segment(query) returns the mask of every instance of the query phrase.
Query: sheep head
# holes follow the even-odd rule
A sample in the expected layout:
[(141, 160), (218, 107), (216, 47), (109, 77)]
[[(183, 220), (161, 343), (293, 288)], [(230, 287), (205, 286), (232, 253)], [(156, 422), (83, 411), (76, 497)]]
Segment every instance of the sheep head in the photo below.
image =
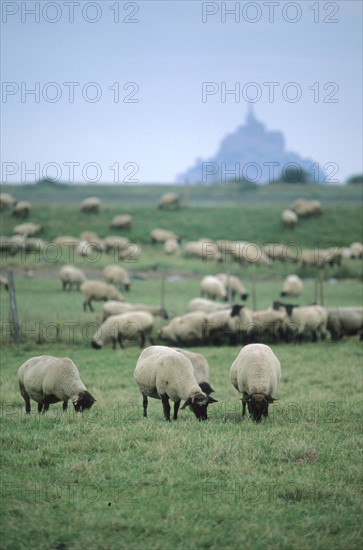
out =
[(189, 406), (189, 407), (193, 412), (199, 421), (203, 421), (208, 419), (207, 413), (207, 409), (208, 405), (214, 403), (219, 402), (212, 397), (202, 392), (197, 393), (188, 398), (180, 409), (184, 409)]
[(97, 400), (87, 391), (83, 391), (78, 394), (78, 397), (76, 401), (74, 401), (74, 407), (76, 412), (81, 412), (84, 410), (91, 408), (94, 403)]
[(253, 420), (257, 422), (261, 422), (262, 416), (267, 417), (268, 415), (268, 405), (277, 400), (270, 395), (258, 394), (251, 394), (241, 399), (247, 403), (248, 408), (250, 416)]

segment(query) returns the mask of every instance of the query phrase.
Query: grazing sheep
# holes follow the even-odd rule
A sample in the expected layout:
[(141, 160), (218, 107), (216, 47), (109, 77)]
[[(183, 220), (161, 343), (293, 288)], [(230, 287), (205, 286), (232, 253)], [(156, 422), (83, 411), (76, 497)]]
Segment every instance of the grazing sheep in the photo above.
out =
[(217, 243), (210, 241), (202, 240), (204, 241), (195, 241), (187, 242), (184, 247), (184, 254), (187, 256), (191, 256), (199, 258), (204, 262), (211, 260), (216, 261), (222, 261), (222, 256), (218, 249)]
[(316, 200), (297, 199), (290, 205), (289, 209), (295, 212), (298, 217), (308, 217), (314, 215), (322, 215), (322, 209), (320, 201)]
[(153, 244), (158, 243), (165, 243), (168, 239), (173, 239), (178, 241), (178, 236), (173, 232), (168, 230), (157, 228), (155, 228), (150, 232), (152, 245)]
[(354, 242), (349, 246), (351, 253), (351, 258), (356, 259), (361, 259), (363, 256), (363, 244), (359, 242)]
[(165, 421), (170, 421), (170, 409), (169, 398), (174, 402), (174, 412), (173, 419), (176, 421), (181, 400), (185, 400), (182, 410), (189, 406), (199, 420), (207, 420), (207, 410), (208, 404), (217, 402), (215, 399), (203, 392), (193, 373), (193, 366), (189, 359), (180, 352), (164, 346), (151, 346), (143, 351), (139, 356), (134, 373), (134, 378), (143, 397), (143, 416), (147, 418), (148, 396), (162, 400)]
[(104, 239), (103, 240), (105, 247), (106, 252), (115, 251), (120, 251), (124, 249), (129, 243), (130, 242), (128, 238), (119, 236), (109, 236)]
[(298, 217), (296, 213), (292, 210), (288, 209), (284, 209), (281, 215), (281, 219), (284, 225), (289, 228), (294, 228), (296, 225), (298, 221)]
[(32, 237), (36, 235), (41, 232), (42, 232), (43, 229), (41, 225), (32, 223), (33, 222), (26, 222), (28, 223), (23, 223), (15, 226), (14, 231), (13, 229), (14, 234), (26, 236), (24, 237)]
[(311, 336), (313, 341), (317, 341), (321, 339), (327, 339), (328, 335), (327, 326), (328, 317), (327, 312), (322, 306), (313, 305), (300, 307), (293, 304), (283, 304), (279, 302), (274, 302), (273, 307), (274, 310), (286, 310), (287, 316), (284, 321), (283, 329), (287, 340), (292, 333), (300, 343), (303, 341), (304, 335)]
[(161, 339), (170, 342), (175, 345), (194, 344), (202, 343), (204, 334), (204, 324), (208, 316), (203, 312), (198, 311), (173, 318), (169, 324), (160, 329), (159, 334)]
[(241, 299), (245, 301), (248, 297), (248, 294), (240, 278), (234, 275), (229, 275), (224, 273), (220, 273), (215, 276), (222, 282), (225, 287), (228, 293), (229, 291), (233, 300), (237, 293)]
[(113, 349), (116, 349), (116, 341), (118, 341), (121, 348), (124, 348), (123, 339), (132, 340), (140, 339), (140, 348), (144, 347), (146, 339), (152, 344), (154, 343), (151, 337), (154, 322), (154, 318), (151, 314), (144, 312), (136, 311), (134, 312), (129, 312), (118, 315), (114, 315), (107, 318), (98, 329), (93, 339), (91, 344), (94, 349), (101, 349), (108, 340), (112, 340)]
[(226, 344), (226, 339), (230, 338), (228, 343), (232, 343), (231, 335), (235, 333), (233, 323), (234, 325), (234, 320), (231, 316), (232, 309), (230, 306), (228, 309), (209, 313), (204, 324), (204, 344), (208, 344), (219, 345)]
[(62, 290), (72, 290), (73, 286), (79, 291), (81, 284), (86, 281), (86, 276), (82, 270), (72, 265), (64, 265), (60, 270), (59, 274), (61, 279), (62, 285)]
[(31, 358), (21, 365), (18, 371), (18, 377), (20, 392), (25, 401), (26, 414), (30, 414), (31, 410), (30, 399), (32, 399), (38, 403), (38, 412), (46, 412), (51, 404), (63, 401), (63, 411), (67, 411), (68, 401), (71, 398), (76, 412), (91, 408), (95, 400), (81, 380), (78, 369), (72, 360), (66, 357), (61, 358), (52, 356), (46, 356), (44, 355)]
[(108, 265), (103, 270), (103, 274), (107, 282), (112, 283), (116, 286), (123, 286), (127, 293), (130, 289), (130, 280), (129, 276), (127, 272), (124, 268), (117, 265)]
[(239, 339), (245, 339), (249, 340), (253, 333), (254, 328), (253, 315), (253, 311), (243, 305), (236, 304), (232, 306), (231, 315), (231, 319), (229, 323), (229, 329), (234, 331)]
[(178, 241), (175, 239), (167, 239), (169, 240), (165, 241), (163, 249), (164, 249), (165, 254), (169, 255), (173, 255), (177, 253), (178, 252), (180, 247)]
[(25, 238), (19, 235), (16, 235), (11, 237), (0, 237), (0, 248), (1, 252), (5, 252), (7, 256), (8, 255), (12, 256), (16, 254), (24, 248)]
[(192, 364), (195, 378), (203, 392), (209, 395), (214, 392), (213, 388), (209, 385), (209, 365), (207, 360), (202, 354), (198, 353), (192, 352), (188, 350), (180, 348), (173, 348), (174, 350), (179, 352), (189, 359)]
[(299, 276), (295, 275), (290, 275), (285, 278), (283, 285), (283, 288), (280, 294), (281, 297), (290, 296), (299, 296), (303, 291), (303, 283)]
[(124, 248), (119, 251), (118, 259), (121, 261), (132, 263), (130, 262), (139, 262), (141, 255), (142, 251), (141, 246), (137, 243), (129, 242)]
[(174, 193), (164, 193), (160, 198), (158, 202), (157, 208), (160, 209), (178, 209), (180, 206), (180, 200), (179, 195), (178, 195)]
[(19, 218), (27, 218), (32, 208), (32, 206), (30, 202), (26, 201), (18, 201), (13, 207), (12, 216)]
[(193, 298), (188, 304), (187, 308), (188, 312), (201, 311), (207, 313), (207, 314), (216, 311), (226, 310), (230, 309), (230, 305), (225, 303), (218, 303), (212, 300), (201, 298)]
[(16, 201), (16, 200), (11, 194), (5, 193), (0, 193), (0, 210), (2, 210), (11, 207)]
[(265, 335), (274, 342), (278, 341), (284, 335), (284, 324), (286, 320), (286, 312), (278, 310), (262, 310), (258, 311), (253, 311), (252, 314), (253, 327), (250, 331), (250, 337), (254, 339), (260, 340)]
[(101, 200), (99, 198), (95, 197), (90, 197), (83, 200), (80, 205), (80, 211), (84, 213), (95, 213), (95, 214), (99, 213), (101, 204)]
[(105, 301), (110, 300), (123, 301), (124, 299), (122, 295), (113, 285), (105, 283), (100, 281), (94, 280), (90, 280), (83, 283), (80, 288), (81, 291), (84, 296), (84, 300), (83, 307), (85, 312), (87, 308), (87, 305), (90, 311), (94, 311), (92, 304), (92, 300), (99, 301)]
[(361, 341), (363, 337), (363, 307), (330, 307), (326, 308), (328, 316), (327, 327), (331, 335), (333, 340), (337, 340), (345, 336), (359, 335)]
[(307, 266), (319, 267), (320, 268), (326, 265), (332, 266), (336, 264), (341, 266), (342, 253), (340, 248), (334, 247), (329, 247), (325, 249), (318, 249), (314, 250), (308, 249), (302, 249), (300, 261), (303, 268)]
[(110, 224), (110, 228), (113, 229), (131, 229), (132, 223), (132, 216), (128, 215), (117, 215), (111, 220)]
[(245, 416), (247, 404), (250, 415), (254, 421), (260, 422), (263, 416), (268, 418), (268, 406), (276, 400), (272, 395), (275, 393), (281, 377), (281, 367), (278, 359), (269, 346), (258, 343), (254, 344), (250, 344), (242, 348), (232, 365), (230, 371), (230, 380), (232, 384), (242, 395), (242, 416)]
[(206, 298), (215, 299), (220, 299), (226, 301), (228, 300), (228, 297), (226, 289), (223, 283), (215, 276), (205, 276), (201, 281), (200, 285), (201, 291), (201, 297), (205, 296)]
[(168, 319), (168, 315), (166, 310), (163, 307), (144, 304), (130, 304), (132, 303), (113, 301), (111, 300), (106, 302), (103, 306), (103, 321), (111, 315), (115, 315), (132, 311), (144, 311), (151, 314), (155, 316), (159, 316), (164, 319)]
[(267, 256), (273, 261), (279, 261), (284, 262), (288, 261), (290, 263), (296, 263), (299, 258), (299, 251), (292, 247), (287, 245), (283, 245), (275, 243), (263, 245), (263, 249)]
[(3, 275), (0, 275), (0, 287), (4, 287), (6, 291), (9, 291), (9, 282), (7, 277)]
[(235, 243), (235, 247), (232, 254), (236, 262), (240, 263), (242, 266), (246, 266), (250, 264), (272, 266), (272, 261), (260, 246), (255, 243), (248, 242), (242, 241), (238, 241)]

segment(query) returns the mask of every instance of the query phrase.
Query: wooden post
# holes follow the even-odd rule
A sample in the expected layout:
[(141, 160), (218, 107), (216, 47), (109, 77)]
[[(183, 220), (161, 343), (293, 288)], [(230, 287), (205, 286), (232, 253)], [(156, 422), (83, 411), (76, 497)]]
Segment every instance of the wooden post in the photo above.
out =
[(11, 312), (12, 322), (14, 329), (14, 338), (17, 345), (21, 344), (21, 340), (19, 326), (17, 310), (16, 299), (15, 289), (13, 275), (12, 271), (8, 271), (7, 274), (9, 286), (9, 293)]
[(320, 305), (323, 306), (324, 304), (324, 295), (323, 291), (324, 279), (324, 267), (322, 267), (319, 271), (319, 281), (320, 299)]

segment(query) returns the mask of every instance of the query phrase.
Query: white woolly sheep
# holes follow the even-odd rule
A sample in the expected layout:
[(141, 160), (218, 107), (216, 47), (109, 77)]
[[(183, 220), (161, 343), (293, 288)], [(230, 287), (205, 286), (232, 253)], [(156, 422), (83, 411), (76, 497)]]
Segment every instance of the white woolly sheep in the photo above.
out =
[(27, 222), (15, 226), (14, 231), (13, 229), (14, 234), (23, 235), (23, 236), (32, 237), (36, 235), (41, 232), (42, 232), (43, 229), (41, 225), (32, 223), (33, 222)]
[(91, 408), (96, 399), (88, 392), (86, 387), (81, 380), (79, 372), (76, 366), (72, 360), (66, 357), (62, 357), (46, 356), (44, 355), (31, 358), (21, 365), (18, 370), (18, 377), (20, 392), (25, 401), (26, 414), (30, 414), (31, 410), (30, 398), (38, 403), (38, 412), (47, 412), (49, 405), (62, 401), (63, 403), (63, 411), (67, 411), (68, 400), (71, 399), (75, 409), (78, 412)]
[(203, 298), (193, 298), (188, 304), (187, 308), (188, 312), (201, 311), (207, 313), (207, 314), (216, 311), (226, 310), (230, 309), (230, 305), (225, 303), (220, 303), (210, 300)]
[(170, 409), (169, 398), (174, 402), (174, 412), (173, 419), (176, 421), (181, 400), (185, 400), (182, 410), (189, 406), (199, 420), (207, 420), (207, 410), (208, 404), (218, 402), (213, 398), (205, 394), (197, 382), (193, 372), (193, 367), (189, 359), (180, 352), (164, 346), (151, 346), (143, 351), (139, 356), (134, 373), (134, 378), (143, 397), (143, 416), (147, 418), (148, 397), (161, 399), (165, 420), (170, 422)]
[(150, 232), (152, 245), (153, 244), (158, 243), (164, 243), (169, 239), (173, 239), (178, 240), (178, 236), (172, 231), (164, 229), (156, 228)]
[(226, 289), (223, 283), (215, 276), (205, 276), (201, 281), (200, 285), (201, 291), (201, 297), (205, 296), (206, 298), (215, 299), (220, 299), (226, 301), (228, 300), (228, 297)]
[(336, 247), (329, 247), (325, 249), (318, 249), (314, 250), (308, 249), (303, 249), (301, 253), (300, 261), (303, 268), (306, 266), (321, 267), (325, 265), (329, 265), (332, 266), (336, 264), (341, 266), (341, 262), (342, 256), (341, 249)]
[(280, 294), (281, 297), (290, 296), (299, 296), (303, 291), (303, 282), (298, 275), (290, 275), (285, 278), (283, 285), (283, 288)]
[(172, 348), (174, 349), (182, 354), (189, 359), (192, 364), (195, 378), (203, 392), (209, 395), (214, 392), (213, 388), (209, 385), (209, 365), (207, 360), (202, 354), (194, 352), (181, 348)]
[(242, 395), (242, 417), (246, 412), (246, 404), (247, 404), (250, 415), (254, 421), (260, 422), (263, 416), (268, 418), (268, 406), (277, 399), (273, 397), (281, 378), (281, 367), (278, 359), (269, 346), (257, 343), (255, 344), (250, 344), (242, 348), (232, 365), (230, 371), (230, 380), (232, 384)]
[(129, 276), (127, 272), (123, 267), (116, 265), (108, 265), (103, 270), (103, 274), (107, 282), (114, 284), (116, 286), (120, 286), (122, 285), (127, 293), (130, 289), (130, 280)]
[(84, 296), (84, 300), (83, 307), (85, 312), (87, 308), (87, 305), (90, 311), (94, 311), (91, 303), (93, 300), (98, 301), (104, 301), (111, 300), (122, 301), (125, 299), (122, 295), (113, 285), (105, 283), (101, 281), (94, 280), (90, 280), (83, 283), (80, 288), (81, 291)]
[(363, 337), (363, 307), (330, 307), (326, 308), (328, 316), (327, 327), (334, 341), (346, 336), (359, 335), (361, 340)]
[(165, 241), (163, 249), (166, 255), (173, 255), (177, 253), (179, 251), (180, 247), (178, 241), (175, 239), (167, 239), (169, 240)]
[(223, 283), (228, 293), (229, 291), (233, 300), (237, 293), (241, 299), (245, 301), (248, 297), (248, 294), (240, 278), (234, 275), (229, 275), (224, 273), (220, 273), (215, 276)]
[(99, 198), (95, 197), (90, 197), (83, 200), (80, 205), (80, 211), (84, 213), (99, 213), (101, 205), (101, 201)]
[(111, 315), (115, 315), (132, 311), (144, 311), (151, 314), (155, 316), (159, 316), (164, 319), (168, 319), (167, 311), (163, 307), (137, 303), (133, 304), (126, 302), (120, 302), (111, 300), (106, 302), (103, 306), (103, 321)]
[(160, 198), (158, 202), (157, 208), (160, 209), (178, 209), (180, 206), (180, 200), (179, 195), (178, 195), (174, 193), (164, 193)]
[(351, 254), (351, 258), (355, 259), (359, 259), (363, 257), (363, 244), (359, 242), (353, 242), (350, 246)]
[(184, 254), (187, 256), (191, 256), (201, 258), (203, 262), (210, 261), (222, 261), (222, 256), (218, 249), (217, 243), (210, 241), (204, 241), (191, 241), (186, 243), (184, 247)]
[(16, 200), (11, 194), (5, 193), (0, 193), (0, 210), (2, 210), (11, 207), (16, 201)]
[(0, 275), (0, 287), (4, 287), (6, 291), (9, 291), (9, 283), (8, 278), (4, 275)]
[(86, 281), (86, 276), (82, 270), (72, 265), (64, 265), (60, 270), (59, 274), (61, 279), (62, 285), (62, 290), (72, 290), (73, 286), (79, 291), (82, 283)]
[(284, 334), (284, 328), (287, 316), (286, 311), (276, 310), (261, 310), (257, 311), (253, 311), (252, 314), (253, 327), (249, 334), (253, 340), (259, 340), (264, 336), (266, 336), (274, 342), (278, 341)]
[(113, 349), (116, 349), (116, 342), (118, 341), (121, 348), (124, 348), (123, 340), (135, 340), (140, 339), (140, 348), (144, 347), (146, 339), (152, 344), (154, 344), (151, 335), (154, 323), (154, 319), (152, 315), (145, 312), (136, 311), (134, 312), (129, 312), (118, 315), (114, 315), (107, 318), (97, 330), (91, 344), (94, 349), (101, 349), (108, 340), (112, 340)]
[(275, 243), (263, 245), (263, 249), (267, 256), (273, 261), (279, 261), (284, 262), (288, 261), (290, 263), (296, 263), (299, 258), (299, 252), (293, 247), (287, 245), (283, 245)]
[(103, 240), (105, 246), (106, 252), (115, 251), (113, 250), (119, 251), (124, 249), (129, 243), (130, 242), (128, 238), (119, 236), (109, 236), (104, 239)]
[(327, 327), (328, 315), (326, 310), (322, 306), (313, 305), (300, 307), (293, 304), (282, 304), (279, 302), (274, 302), (273, 309), (282, 311), (284, 307), (288, 315), (284, 320), (283, 329), (287, 340), (291, 334), (301, 343), (303, 341), (304, 335), (311, 336), (313, 341), (317, 341), (321, 339), (327, 339), (328, 335)]
[(198, 311), (180, 316), (174, 317), (169, 324), (160, 329), (159, 334), (161, 339), (170, 342), (175, 345), (192, 344), (202, 343), (204, 334), (204, 324), (208, 316), (203, 312)]
[(26, 201), (18, 201), (13, 207), (12, 216), (19, 218), (27, 218), (32, 208), (32, 206), (30, 202)]
[(142, 251), (141, 246), (137, 243), (129, 242), (123, 249), (119, 250), (118, 259), (121, 261), (134, 262), (138, 262), (140, 259)]
[(288, 209), (284, 209), (281, 214), (281, 219), (284, 225), (289, 228), (294, 228), (296, 225), (298, 221), (298, 217), (296, 213), (292, 210)]
[(111, 220), (110, 224), (110, 228), (113, 229), (131, 229), (132, 223), (132, 216), (128, 215), (117, 215)]

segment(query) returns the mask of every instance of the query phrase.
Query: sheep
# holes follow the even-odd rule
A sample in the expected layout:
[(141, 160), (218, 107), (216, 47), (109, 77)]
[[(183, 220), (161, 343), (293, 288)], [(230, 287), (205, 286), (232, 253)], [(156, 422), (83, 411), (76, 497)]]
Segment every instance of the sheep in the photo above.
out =
[(40, 253), (45, 248), (47, 243), (42, 239), (38, 238), (28, 238), (30, 239), (25, 239), (24, 243), (22, 244), (22, 248), (27, 252), (38, 252)]
[(326, 308), (328, 317), (327, 324), (327, 328), (331, 335), (333, 340), (337, 340), (346, 335), (349, 336), (358, 334), (361, 340), (363, 339), (363, 307), (330, 307)]
[(242, 241), (238, 241), (235, 243), (235, 247), (232, 254), (236, 262), (237, 262), (244, 266), (251, 264), (271, 266), (272, 265), (272, 261), (260, 246), (255, 243), (253, 243)]
[(0, 275), (0, 288), (3, 287), (4, 287), (6, 291), (9, 291), (9, 282), (8, 278), (4, 275)]
[(101, 200), (99, 198), (95, 197), (90, 197), (83, 200), (80, 205), (80, 211), (84, 213), (95, 213), (95, 214), (99, 213), (101, 204)]
[(239, 339), (244, 338), (249, 340), (253, 334), (254, 327), (253, 316), (253, 311), (243, 305), (236, 304), (232, 306), (231, 315), (231, 319), (229, 322), (229, 330), (234, 332)]
[(288, 209), (284, 209), (281, 215), (281, 219), (284, 225), (289, 228), (294, 228), (296, 225), (298, 221), (298, 217), (296, 213), (292, 210)]
[(222, 256), (218, 249), (217, 243), (203, 240), (204, 241), (191, 241), (186, 243), (184, 247), (184, 254), (187, 256), (191, 256), (199, 258), (204, 262), (211, 260), (218, 261), (222, 261)]
[(342, 253), (340, 248), (334, 247), (329, 247), (325, 249), (318, 249), (314, 250), (308, 249), (303, 249), (301, 253), (301, 257), (300, 259), (302, 267), (311, 266), (320, 268), (327, 264), (331, 266), (336, 264), (341, 266)]
[(181, 353), (190, 360), (192, 364), (195, 378), (203, 392), (209, 395), (214, 392), (213, 388), (209, 385), (209, 365), (207, 360), (202, 354), (198, 353), (192, 352), (188, 350), (180, 348), (171, 348)]
[(59, 274), (61, 279), (62, 285), (62, 290), (72, 290), (74, 285), (79, 292), (82, 283), (86, 281), (86, 276), (82, 270), (72, 265), (65, 265), (60, 269)]
[(321, 215), (322, 209), (320, 201), (316, 200), (296, 199), (289, 207), (289, 209), (295, 212), (298, 217), (307, 217), (313, 215)]
[(22, 218), (27, 218), (29, 214), (32, 207), (31, 203), (27, 201), (18, 201), (13, 208), (12, 215), (13, 217)]
[(137, 243), (129, 242), (123, 249), (119, 250), (118, 258), (120, 261), (131, 262), (139, 262), (140, 260), (141, 255), (142, 251), (141, 246)]
[(124, 268), (117, 265), (108, 265), (103, 270), (103, 274), (107, 282), (112, 283), (116, 286), (118, 285), (122, 285), (127, 293), (130, 289), (130, 280), (129, 276), (127, 272)]
[(103, 321), (111, 315), (115, 315), (132, 311), (144, 311), (151, 314), (155, 316), (159, 316), (164, 319), (168, 319), (168, 314), (165, 308), (159, 306), (155, 306), (143, 304), (133, 304), (125, 302), (120, 302), (111, 300), (106, 302), (103, 306)]
[(363, 244), (359, 242), (354, 242), (349, 246), (351, 253), (351, 258), (355, 258), (359, 259), (363, 257)]
[(214, 301), (202, 298), (193, 298), (188, 304), (187, 308), (188, 312), (201, 311), (207, 313), (211, 313), (215, 311), (225, 310), (230, 309), (230, 305), (225, 303), (218, 303)]
[(109, 227), (112, 229), (131, 229), (132, 223), (132, 216), (128, 215), (116, 215), (111, 221)]
[(234, 275), (229, 275), (224, 273), (220, 273), (215, 276), (224, 284), (227, 291), (231, 293), (231, 298), (234, 299), (237, 293), (241, 299), (245, 301), (248, 297), (248, 294), (242, 282), (238, 277)]
[(159, 331), (160, 339), (170, 342), (175, 345), (202, 343), (204, 334), (204, 324), (207, 319), (207, 315), (203, 312), (198, 311), (180, 316), (174, 317), (169, 324), (163, 327)]
[(273, 302), (273, 310), (281, 310), (285, 309), (287, 314), (283, 324), (283, 329), (286, 340), (289, 334), (294, 334), (298, 342), (302, 342), (305, 335), (311, 335), (313, 341), (317, 341), (321, 339), (327, 339), (328, 335), (327, 327), (328, 317), (327, 311), (322, 306), (314, 305), (300, 307), (293, 304), (283, 304), (280, 302)]
[(130, 242), (128, 238), (119, 236), (109, 236), (104, 239), (103, 240), (105, 247), (106, 252), (114, 251), (117, 250), (119, 251), (124, 249), (129, 243)]
[(152, 315), (145, 312), (136, 311), (134, 312), (129, 312), (118, 315), (112, 315), (105, 320), (96, 332), (91, 344), (94, 349), (101, 349), (108, 340), (112, 339), (113, 349), (116, 349), (116, 341), (118, 341), (121, 348), (124, 348), (123, 339), (132, 340), (140, 338), (140, 348), (144, 347), (147, 338), (152, 345), (153, 341), (151, 335), (154, 323), (154, 319)]
[(12, 256), (16, 254), (24, 248), (25, 238), (19, 235), (16, 235), (11, 237), (0, 237), (0, 248), (1, 252), (5, 252), (7, 256), (8, 255)]
[(198, 420), (207, 420), (207, 406), (218, 401), (203, 392), (193, 373), (193, 366), (189, 359), (180, 352), (164, 346), (151, 346), (143, 351), (139, 356), (134, 373), (134, 379), (143, 397), (143, 416), (147, 418), (148, 397), (161, 399), (165, 420), (170, 422), (170, 409), (169, 398), (174, 402), (174, 410), (173, 419), (177, 420), (181, 399), (185, 400), (184, 405), (180, 408), (184, 409), (189, 406)]
[(92, 304), (92, 300), (99, 301), (104, 301), (111, 300), (122, 301), (125, 299), (122, 295), (113, 285), (105, 283), (101, 281), (93, 280), (83, 282), (80, 288), (84, 298), (83, 308), (85, 312), (87, 308), (87, 305), (90, 311), (94, 311)]
[(249, 333), (250, 338), (256, 339), (257, 335), (259, 341), (265, 333), (275, 343), (284, 333), (284, 324), (286, 320), (286, 312), (279, 310), (260, 310), (252, 312), (252, 318), (253, 326)]
[(26, 222), (28, 223), (23, 223), (15, 226), (14, 231), (13, 229), (14, 234), (21, 235), (23, 235), (27, 237), (32, 237), (36, 235), (41, 232), (42, 232), (43, 229), (41, 225), (32, 223), (33, 222)]
[(260, 422), (263, 417), (268, 417), (268, 406), (277, 400), (273, 397), (281, 378), (281, 367), (280, 362), (270, 347), (259, 343), (250, 344), (242, 348), (232, 365), (230, 371), (230, 380), (232, 384), (242, 395), (242, 416), (246, 415), (246, 404), (247, 404), (250, 416), (256, 422)]
[(179, 209), (180, 205), (180, 200), (179, 195), (178, 195), (174, 193), (164, 193), (160, 198), (158, 202), (157, 208), (160, 209)]
[(38, 403), (38, 412), (46, 412), (51, 404), (63, 401), (63, 411), (67, 411), (68, 401), (70, 398), (73, 403), (75, 411), (78, 412), (91, 408), (96, 400), (88, 391), (86, 387), (81, 380), (78, 369), (72, 360), (66, 357), (57, 357), (44, 355), (31, 358), (21, 365), (18, 370), (18, 379), (20, 392), (25, 401), (26, 414), (30, 414), (31, 410), (30, 399), (32, 399)]
[(173, 255), (177, 253), (179, 250), (179, 244), (177, 240), (173, 239), (167, 239), (169, 240), (165, 241), (163, 249), (164, 249), (165, 254), (169, 255)]
[(263, 246), (263, 250), (269, 258), (273, 261), (279, 261), (283, 262), (287, 261), (290, 263), (296, 263), (299, 258), (299, 253), (297, 253), (296, 249), (288, 246), (289, 245), (283, 245), (276, 243), (271, 243)]
[(204, 331), (203, 329), (204, 337), (204, 344), (211, 343), (218, 345), (225, 344), (226, 337), (229, 336), (229, 343), (232, 343), (231, 335), (234, 334), (234, 327), (231, 326), (234, 320), (232, 319), (231, 314), (232, 309), (230, 306), (229, 309), (212, 312), (207, 314), (207, 318), (204, 324)]
[(0, 210), (2, 210), (11, 207), (16, 201), (16, 200), (11, 194), (5, 193), (0, 193)]
[(150, 232), (152, 245), (153, 244), (158, 243), (164, 243), (169, 239), (173, 239), (178, 241), (178, 236), (173, 232), (172, 231), (158, 228), (155, 228)]
[(226, 289), (223, 283), (215, 276), (205, 276), (201, 281), (200, 285), (201, 291), (201, 297), (205, 296), (206, 298), (215, 299), (220, 299), (226, 301), (228, 300), (228, 297)]
[(303, 282), (298, 275), (290, 275), (285, 278), (283, 285), (283, 288), (280, 294), (281, 297), (290, 296), (299, 296), (303, 291)]

